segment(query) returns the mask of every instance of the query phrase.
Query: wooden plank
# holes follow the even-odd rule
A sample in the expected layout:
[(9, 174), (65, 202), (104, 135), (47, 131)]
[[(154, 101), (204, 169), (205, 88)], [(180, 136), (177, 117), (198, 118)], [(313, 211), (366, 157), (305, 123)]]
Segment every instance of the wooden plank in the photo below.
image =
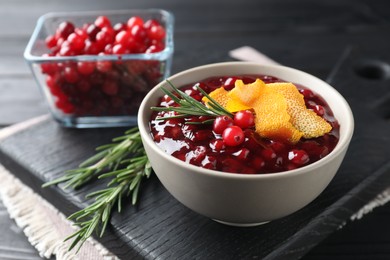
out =
[[(37, 260), (41, 259), (33, 246), (26, 240), (24, 235), (21, 231), (19, 227), (17, 227), (14, 221), (10, 219), (8, 214), (1, 200), (0, 201), (0, 233), (4, 235), (0, 236), (0, 259), (18, 259), (33, 260)], [(7, 234), (6, 237), (4, 234)]]
[[(267, 259), (292, 259), (299, 258), (347, 221), (351, 215), (389, 185), (390, 179), (389, 151), (390, 147), (388, 138), (384, 138), (389, 131), (390, 126), (387, 121), (375, 115), (376, 109), (366, 106), (386, 91), (386, 81), (377, 81), (369, 83), (350, 70), (357, 60), (371, 56), (370, 52), (363, 55), (352, 55), (340, 68), (333, 78), (333, 85), (346, 96), (355, 114), (356, 122), (356, 131), (348, 153), (340, 170), (328, 188), (312, 204), (289, 216), (262, 226), (251, 228), (233, 228), (216, 223), (191, 211), (172, 198), (155, 177), (143, 184), (139, 207), (126, 207), (123, 213), (113, 215), (111, 227), (101, 241), (119, 256), (124, 258), (167, 259), (171, 258), (236, 259), (257, 257)], [(22, 180), (47, 199), (67, 215), (84, 205), (84, 196), (92, 190), (99, 188), (93, 185), (74, 191), (53, 187), (41, 190), (40, 185), (46, 181), (59, 176), (66, 170), (73, 168), (84, 158), (93, 154), (93, 147), (106, 143), (110, 138), (120, 134), (121, 129), (86, 129), (82, 130), (61, 128), (54, 122), (49, 120), (10, 137), (0, 143), (0, 162), (15, 173)], [(364, 91), (368, 84), (375, 84), (377, 91), (368, 93)]]
[(16, 81), (11, 78), (4, 78), (0, 77), (0, 126), (4, 126), (26, 120), (33, 117), (48, 113), (48, 109), (46, 103), (41, 94), (38, 87), (32, 77), (31, 76), (24, 78), (20, 78)]

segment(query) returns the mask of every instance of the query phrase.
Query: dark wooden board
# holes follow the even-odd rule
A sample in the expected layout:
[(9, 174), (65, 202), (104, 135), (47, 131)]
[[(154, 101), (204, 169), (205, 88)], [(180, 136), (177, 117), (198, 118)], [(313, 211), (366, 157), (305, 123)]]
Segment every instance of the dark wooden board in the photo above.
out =
[[(377, 127), (387, 132), (389, 124), (386, 99), (389, 82), (358, 77), (354, 69), (358, 60), (377, 59), (389, 62), (388, 54), (390, 22), (390, 8), (387, 0), (333, 0), (321, 1), (251, 0), (233, 1), (227, 0), (182, 2), (177, 0), (155, 1), (114, 1), (98, 0), (91, 2), (80, 0), (61, 1), (57, 0), (6, 0), (1, 2), (0, 15), (0, 127), (48, 112), (22, 55), (25, 47), (38, 17), (46, 12), (59, 11), (145, 8), (162, 8), (172, 11), (175, 16), (175, 52), (172, 72), (177, 72), (197, 65), (228, 60), (227, 51), (243, 45), (253, 46), (283, 64), (304, 70), (325, 79), (349, 45), (354, 51), (347, 55), (331, 78), (333, 84), (348, 97), (358, 118), (358, 128), (345, 163), (336, 178), (320, 198), (303, 210), (289, 217), (266, 226), (252, 229), (238, 229), (221, 226), (189, 211), (175, 201), (161, 186), (155, 177), (145, 183), (139, 208), (127, 207), (123, 215), (115, 215), (112, 220), (113, 226), (102, 242), (123, 258), (197, 258), (248, 258), (266, 256), (290, 259), (299, 257), (336, 229), (357, 209), (389, 184), (387, 167), (381, 168), (388, 159), (388, 151), (383, 149), (388, 143), (388, 136), (372, 129)], [(93, 148), (122, 133), (124, 129), (104, 129), (86, 130), (62, 129), (50, 120), (0, 143), (1, 157), (0, 162), (15, 170), (19, 177), (68, 215), (82, 205), (83, 197), (88, 191), (83, 189), (74, 194), (60, 189), (40, 189), (41, 183), (75, 166), (83, 159), (93, 153)], [(366, 87), (369, 94), (361, 93)], [(357, 239), (356, 243), (367, 241)], [(0, 247), (5, 242), (0, 239)]]
[[(314, 246), (349, 220), (350, 216), (390, 184), (390, 140), (388, 136), (390, 126), (387, 113), (379, 113), (388, 101), (388, 79), (371, 79), (356, 74), (356, 68), (379, 58), (385, 62), (390, 61), (390, 57), (375, 55), (375, 51), (367, 51), (358, 47), (347, 49), (344, 57), (329, 80), (348, 100), (355, 115), (356, 125), (355, 134), (345, 160), (336, 176), (327, 189), (313, 202), (301, 210), (289, 216), (262, 226), (251, 228), (237, 228), (224, 226), (190, 211), (170, 196), (154, 176), (142, 185), (140, 204), (136, 207), (127, 206), (122, 214), (113, 214), (112, 224), (102, 242), (115, 253), (124, 258), (166, 259), (171, 258), (234, 259), (245, 258), (276, 258), (292, 259), (301, 257)], [(50, 119), (30, 128), (11, 136), (0, 143), (0, 162), (22, 180), (67, 215), (86, 205), (84, 197), (87, 193), (100, 187), (92, 185), (77, 191), (63, 190), (59, 187), (41, 188), (42, 183), (62, 175), (64, 171), (75, 167), (80, 161), (93, 153), (93, 148), (108, 141), (113, 137), (120, 135), (125, 129), (63, 129)]]

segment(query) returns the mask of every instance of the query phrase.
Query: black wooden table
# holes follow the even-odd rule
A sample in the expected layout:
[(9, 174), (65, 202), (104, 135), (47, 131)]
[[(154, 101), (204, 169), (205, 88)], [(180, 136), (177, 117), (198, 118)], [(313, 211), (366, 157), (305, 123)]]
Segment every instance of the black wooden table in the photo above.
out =
[[(22, 54), (38, 17), (46, 12), (57, 11), (92, 10), (143, 8), (162, 8), (171, 11), (175, 16), (175, 51), (172, 72), (174, 73), (188, 68), (209, 63), (233, 60), (228, 55), (229, 50), (245, 45), (254, 47), (282, 64), (300, 69), (326, 80), (340, 79), (339, 72), (349, 68), (371, 86), (377, 80), (390, 86), (385, 64), (390, 61), (388, 53), (390, 42), (390, 4), (387, 0), (377, 1), (367, 0), (351, 1), (341, 0), (325, 1), (240, 0), (242, 1), (220, 0), (215, 1), (201, 0), (186, 3), (178, 0), (152, 1), (96, 1), (92, 2), (76, 0), (63, 1), (25, 0), (3, 0), (0, 5), (0, 126), (4, 127), (33, 117), (47, 113), (47, 107), (39, 92), (30, 72), (23, 59)], [(348, 222), (344, 228), (335, 232), (304, 256), (304, 259), (390, 259), (390, 226), (387, 222), (390, 218), (390, 205), (384, 205), (358, 221)], [(8, 217), (0, 202), (0, 259), (40, 259), (19, 230)], [(381, 112), (385, 117), (390, 118), (389, 103), (384, 103)]]

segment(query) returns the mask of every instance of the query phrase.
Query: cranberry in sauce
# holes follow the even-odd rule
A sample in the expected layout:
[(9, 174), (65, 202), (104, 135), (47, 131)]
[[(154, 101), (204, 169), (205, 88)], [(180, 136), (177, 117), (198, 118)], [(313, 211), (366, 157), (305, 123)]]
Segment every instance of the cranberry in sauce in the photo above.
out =
[[(233, 135), (233, 139), (224, 140), (228, 134), (232, 135), (232, 122), (225, 118), (220, 118), (212, 124), (186, 124), (186, 122), (201, 122), (205, 119), (197, 116), (164, 120), (156, 120), (156, 117), (172, 116), (174, 112), (153, 112), (150, 122), (151, 134), (156, 144), (167, 153), (185, 162), (198, 166), (219, 171), (248, 174), (272, 173), (295, 169), (312, 163), (319, 160), (329, 154), (337, 144), (339, 135), (339, 125), (327, 103), (320, 96), (301, 85), (296, 85), (299, 91), (304, 97), (307, 108), (311, 109), (331, 124), (332, 131), (318, 138), (308, 139), (301, 138), (299, 142), (293, 145), (287, 142), (262, 138), (256, 133), (254, 127), (247, 122), (248, 128), (243, 127), (242, 132), (234, 132), (237, 136)], [(199, 82), (181, 87), (184, 92), (199, 100), (202, 95), (195, 87), (197, 84), (208, 93), (222, 86), (229, 91), (233, 88), (235, 80), (242, 79), (246, 84), (254, 82), (258, 77), (266, 83), (283, 82), (283, 80), (274, 77), (262, 75), (242, 75), (231, 77), (212, 77)], [(167, 96), (163, 96), (157, 106), (172, 106), (176, 104)], [(244, 112), (245, 120), (251, 122), (250, 114)]]

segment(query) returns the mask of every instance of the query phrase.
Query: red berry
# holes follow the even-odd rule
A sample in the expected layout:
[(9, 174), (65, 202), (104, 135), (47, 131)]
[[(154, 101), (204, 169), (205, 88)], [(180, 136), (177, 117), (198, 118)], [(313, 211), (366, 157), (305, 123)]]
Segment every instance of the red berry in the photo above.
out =
[(96, 40), (96, 36), (98, 32), (100, 32), (101, 29), (95, 25), (94, 24), (90, 24), (92, 25), (89, 25), (86, 31), (88, 36), (91, 41), (95, 41)]
[(79, 52), (84, 49), (85, 45), (84, 39), (79, 35), (75, 33), (72, 33), (68, 36), (67, 40), (71, 49), (76, 52)]
[(131, 28), (137, 25), (138, 26), (143, 26), (144, 22), (142, 18), (138, 16), (134, 16), (130, 18), (127, 22), (127, 27), (130, 28)]
[(233, 121), (230, 117), (226, 116), (219, 116), (214, 120), (213, 125), (213, 131), (217, 134), (222, 134), (224, 130), (228, 127), (233, 125)]
[(57, 44), (57, 40), (55, 36), (53, 35), (48, 35), (50, 36), (46, 37), (45, 42), (47, 47), (51, 49), (52, 48), (56, 46)]
[(288, 153), (288, 159), (293, 163), (300, 166), (306, 164), (310, 159), (307, 153), (303, 150), (294, 149)]
[(87, 33), (85, 33), (87, 32), (79, 28), (75, 28), (75, 31), (74, 32), (78, 35), (85, 41), (88, 37)]
[(264, 159), (261, 157), (255, 157), (252, 161), (252, 166), (257, 170), (259, 170), (263, 168), (265, 164)]
[(252, 112), (248, 110), (241, 110), (243, 111), (238, 111), (234, 116), (234, 124), (244, 129), (253, 127), (255, 123), (254, 120), (254, 116)]
[(112, 53), (115, 54), (119, 55), (122, 54), (126, 54), (127, 52), (126, 48), (121, 44), (115, 44), (112, 48)]
[(84, 75), (88, 75), (92, 73), (95, 69), (96, 65), (95, 66), (95, 62), (84, 61), (82, 62), (78, 62), (77, 65), (77, 69), (80, 74)]
[(68, 67), (68, 66), (64, 68), (63, 74), (66, 81), (70, 83), (74, 83), (78, 81), (79, 77), (78, 73), (74, 67)]
[(267, 148), (263, 150), (262, 149), (261, 154), (266, 161), (270, 161), (276, 158), (276, 153), (272, 150), (274, 149), (268, 148)]
[(99, 53), (100, 51), (97, 44), (96, 43), (89, 40), (86, 40), (85, 43), (84, 53), (86, 54), (95, 55)]
[(162, 46), (152, 45), (150, 46), (146, 49), (145, 53), (156, 53), (162, 51), (164, 48)]
[(195, 131), (194, 134), (192, 141), (196, 141), (196, 142), (208, 140), (213, 136), (213, 134), (211, 130), (197, 130), (199, 131)]
[(119, 33), (119, 32), (127, 29), (127, 25), (124, 23), (118, 23), (114, 25), (113, 28), (115, 32), (115, 33)]
[(226, 90), (230, 90), (234, 88), (235, 84), (235, 81), (239, 78), (235, 77), (228, 77), (224, 83), (224, 87)]
[(127, 45), (128, 42), (131, 37), (131, 33), (127, 31), (120, 31), (115, 37), (115, 42), (123, 45)]
[(165, 29), (160, 25), (155, 25), (151, 27), (150, 28), (147, 32), (148, 36), (151, 40), (161, 40), (165, 38)]
[(75, 52), (71, 47), (69, 43), (70, 42), (64, 41), (59, 51), (59, 55), (62, 56), (74, 56), (75, 54)]
[(161, 24), (156, 20), (154, 19), (149, 19), (151, 20), (147, 20), (144, 24), (144, 28), (147, 29), (149, 29), (153, 26), (157, 26)]
[(71, 22), (65, 21), (66, 22), (62, 22), (58, 27), (57, 32), (59, 36), (65, 39), (72, 33), (74, 32), (75, 27)]
[(244, 141), (245, 137), (243, 130), (240, 127), (236, 126), (229, 126), (223, 131), (222, 138), (226, 145), (231, 146), (235, 146), (239, 145)]
[(97, 33), (96, 38), (96, 42), (100, 45), (105, 46), (113, 42), (115, 37), (115, 34), (112, 28), (108, 27), (104, 27), (101, 31)]
[(241, 148), (241, 149), (234, 153), (233, 152), (233, 157), (234, 155), (237, 159), (242, 160), (246, 160), (249, 155), (250, 152), (249, 149), (245, 148)]
[(108, 72), (112, 67), (112, 61), (106, 60), (100, 60), (102, 61), (97, 61), (96, 66), (97, 70), (101, 71), (102, 72)]
[(118, 86), (115, 82), (111, 81), (105, 81), (103, 85), (102, 86), (102, 91), (106, 94), (110, 96), (113, 96), (117, 94), (118, 92)]
[(85, 80), (82, 80), (77, 83), (77, 87), (80, 91), (86, 93), (84, 92), (88, 92), (91, 88), (91, 84), (88, 82), (90, 81), (88, 81), (84, 79)]
[(131, 34), (136, 40), (140, 42), (144, 40), (147, 34), (145, 29), (140, 25), (133, 25), (135, 26), (131, 27)]
[(101, 16), (97, 17), (94, 23), (97, 27), (101, 28), (106, 27), (111, 27), (111, 23), (108, 17), (104, 16)]
[(302, 89), (298, 91), (307, 99), (310, 99), (314, 97), (314, 95), (312, 91), (308, 89)]
[(319, 105), (315, 105), (314, 109), (313, 109), (315, 113), (316, 111), (317, 115), (322, 116), (325, 114), (325, 110), (323, 106)]
[(209, 145), (210, 147), (211, 148), (218, 152), (224, 150), (226, 148), (225, 144), (222, 139), (215, 139), (211, 141)]

